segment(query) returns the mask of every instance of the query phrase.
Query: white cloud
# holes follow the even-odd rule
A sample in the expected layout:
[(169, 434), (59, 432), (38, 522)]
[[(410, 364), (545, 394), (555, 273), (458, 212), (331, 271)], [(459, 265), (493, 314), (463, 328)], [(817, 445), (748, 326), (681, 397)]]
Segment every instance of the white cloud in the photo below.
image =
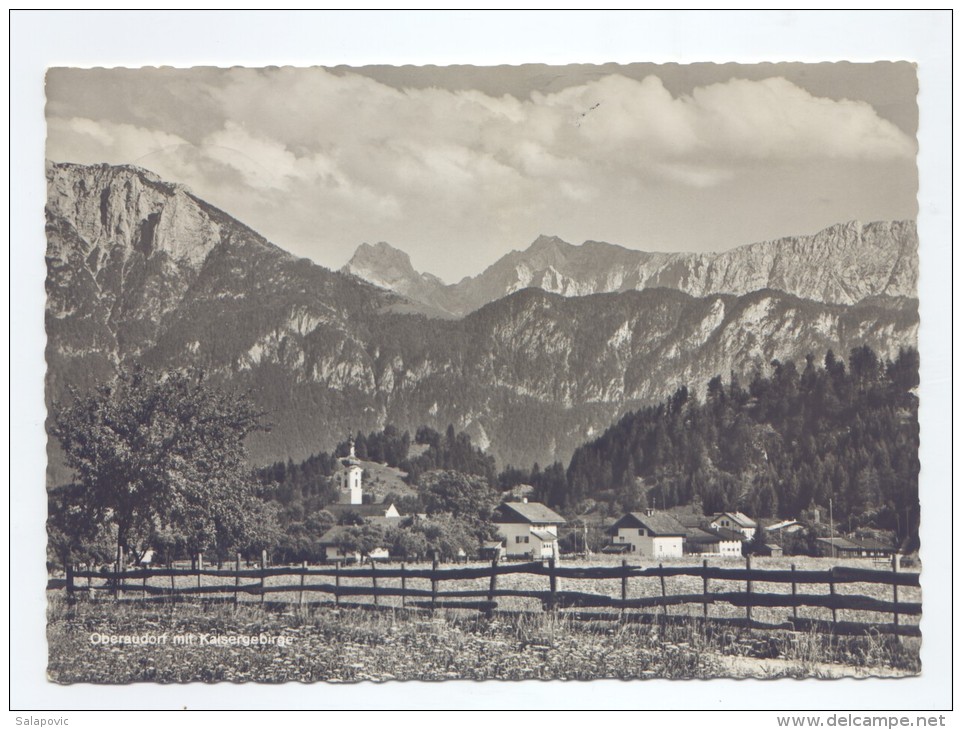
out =
[(183, 138), (158, 130), (152, 130), (128, 124), (119, 124), (76, 117), (66, 118), (48, 118), (47, 158), (57, 161), (70, 161), (89, 164), (105, 162), (116, 164), (128, 163), (135, 164), (142, 158), (152, 153), (175, 148), (188, 144)]
[(655, 75), (638, 81), (614, 74), (549, 94), (534, 92), (526, 99), (436, 88), (398, 89), (356, 74), (287, 68), (283, 69), (235, 69), (203, 91), (215, 111), (205, 115), (210, 130), (195, 146), (163, 130), (71, 117), (49, 119), (48, 157), (81, 162), (135, 162), (186, 185), (282, 244), (303, 253), (333, 246), (336, 252), (314, 258), (338, 266), (362, 240), (474, 240), (513, 237), (506, 245), (518, 245), (525, 237), (581, 217), (586, 237), (604, 237), (606, 228), (624, 237), (624, 230), (644, 230), (657, 213), (644, 213), (645, 202), (660, 207), (673, 190), (679, 200), (715, 191), (714, 207), (722, 210), (726, 186), (761, 185), (774, 174), (828, 165), (859, 169), (871, 164), (912, 163), (916, 143), (864, 103), (818, 98), (781, 77), (754, 81), (736, 79), (694, 89), (690, 95), (673, 96)]

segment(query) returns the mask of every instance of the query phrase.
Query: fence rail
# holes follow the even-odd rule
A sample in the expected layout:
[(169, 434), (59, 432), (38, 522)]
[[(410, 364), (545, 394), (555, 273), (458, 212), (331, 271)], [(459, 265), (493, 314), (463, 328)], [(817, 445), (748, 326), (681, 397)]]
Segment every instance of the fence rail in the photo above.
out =
[[(786, 570), (753, 568), (749, 557), (744, 568), (701, 565), (644, 567), (628, 565), (589, 567), (558, 566), (554, 561), (506, 564), (495, 561), (486, 566), (439, 568), (436, 560), (430, 569), (373, 565), (366, 567), (299, 566), (240, 568), (239, 558), (232, 570), (199, 567), (117, 570), (103, 572), (68, 569), (65, 578), (49, 580), (48, 590), (65, 589), (69, 597), (103, 591), (119, 598), (127, 594), (170, 598), (204, 596), (221, 597), (260, 596), (262, 602), (268, 594), (297, 593), (301, 605), (309, 594), (332, 596), (339, 606), (341, 598), (371, 597), (376, 607), (380, 598), (401, 597), (403, 607), (439, 609), (444, 608), (470, 609), (490, 613), (498, 609), (498, 598), (520, 598), (540, 601), (545, 610), (563, 610), (573, 618), (608, 620), (614, 618), (647, 621), (652, 614), (625, 614), (627, 610), (661, 609), (660, 620), (669, 620), (668, 607), (701, 604), (703, 619), (709, 619), (709, 605), (724, 604), (745, 609), (746, 618), (716, 617), (712, 619), (771, 629), (777, 627), (851, 634), (874, 632), (914, 636), (920, 635), (917, 624), (900, 624), (899, 616), (921, 616), (922, 603), (899, 600), (899, 587), (918, 588), (919, 573), (899, 571), (897, 558), (889, 571), (837, 566), (824, 570)], [(620, 597), (558, 588), (558, 580), (620, 580)], [(526, 590), (497, 586), (498, 577), (520, 574), (546, 577), (546, 590)], [(892, 587), (892, 601), (864, 595), (837, 593), (837, 584), (871, 584)], [(681, 576), (701, 578), (702, 592), (669, 594), (664, 579)], [(784, 608), (793, 611), (780, 625), (752, 620), (752, 608)], [(656, 579), (660, 582), (660, 595), (628, 597), (629, 581)], [(892, 623), (839, 621), (838, 611), (874, 612), (892, 618)], [(832, 610), (832, 622), (797, 615), (801, 607)], [(439, 585), (449, 581), (484, 581), (488, 583), (477, 588), (442, 590)], [(759, 591), (759, 584), (791, 584), (791, 594)], [(801, 593), (798, 586), (829, 585), (829, 594)], [(585, 613), (585, 608), (618, 609), (619, 614)], [(233, 579), (232, 583), (204, 584), (202, 577)], [(725, 590), (709, 591), (710, 581), (726, 581)], [(295, 583), (267, 583), (271, 578), (298, 577)], [(408, 580), (430, 581), (431, 588), (410, 587)], [(177, 586), (177, 579), (194, 578), (197, 584)], [(363, 585), (344, 585), (343, 580), (365, 580)], [(385, 579), (400, 579), (400, 586), (384, 585)], [(744, 584), (745, 590), (730, 590), (732, 583)], [(314, 582), (320, 578), (333, 578), (334, 582)], [(167, 578), (163, 586), (149, 583)]]

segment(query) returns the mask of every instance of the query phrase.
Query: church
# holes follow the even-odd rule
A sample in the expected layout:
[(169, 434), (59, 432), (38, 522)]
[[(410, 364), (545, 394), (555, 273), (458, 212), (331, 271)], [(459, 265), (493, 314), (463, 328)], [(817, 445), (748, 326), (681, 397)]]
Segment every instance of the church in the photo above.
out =
[[(393, 503), (387, 504), (364, 503), (363, 494), (363, 469), (356, 455), (353, 438), (349, 442), (349, 454), (339, 460), (339, 469), (334, 477), (338, 492), (338, 503), (328, 505), (325, 509), (333, 514), (339, 523), (348, 515), (367, 523), (373, 523), (385, 525), (397, 524), (401, 516)], [(345, 560), (359, 562), (362, 556), (355, 553), (345, 553), (340, 546), (341, 535), (350, 528), (349, 524), (339, 524), (332, 527), (320, 538), (319, 545), (324, 549), (326, 560), (334, 562)], [(388, 559), (389, 555), (386, 546), (372, 551), (368, 557), (372, 559)]]
[(363, 470), (355, 453), (355, 447), (353, 437), (349, 442), (349, 454), (339, 460), (341, 467), (336, 475), (336, 481), (339, 491), (338, 504), (362, 505), (363, 501), (363, 495), (362, 478)]

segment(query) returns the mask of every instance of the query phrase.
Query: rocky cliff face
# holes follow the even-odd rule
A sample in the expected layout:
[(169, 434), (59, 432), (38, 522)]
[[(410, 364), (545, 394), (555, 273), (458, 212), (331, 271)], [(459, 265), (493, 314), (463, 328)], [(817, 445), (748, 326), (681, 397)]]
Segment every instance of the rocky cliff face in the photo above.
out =
[(438, 285), (420, 286), (416, 277), (426, 276), (411, 269), (403, 291), (373, 270), (355, 272), (363, 278), (460, 316), (510, 293), (530, 286), (566, 296), (577, 296), (665, 287), (700, 297), (720, 293), (742, 295), (767, 287), (824, 303), (851, 304), (877, 295), (917, 297), (917, 231), (913, 221), (876, 222), (864, 225), (856, 221), (836, 225), (811, 236), (799, 236), (743, 246), (720, 253), (649, 253), (591, 240), (578, 247), (554, 237), (540, 236), (527, 250), (506, 255), (475, 278), (469, 277), (438, 292)]
[(456, 302), (449, 294), (443, 281), (432, 274), (417, 272), (412, 265), (408, 254), (382, 241), (374, 245), (364, 243), (359, 246), (349, 262), (340, 271), (344, 273), (350, 274), (379, 287), (396, 292), (412, 301), (425, 305), (424, 313), (430, 316), (443, 317), (452, 317), (454, 313), (448, 310), (459, 308)]
[[(249, 389), (274, 425), (250, 444), (253, 458), (260, 463), (328, 450), (348, 432), (375, 430), (388, 422), (410, 431), (423, 424), (443, 430), (449, 423), (470, 433), (505, 465), (567, 459), (575, 447), (604, 429), (626, 411), (666, 396), (683, 383), (701, 393), (710, 377), (767, 368), (772, 359), (797, 359), (832, 348), (839, 354), (866, 343), (888, 358), (917, 339), (917, 300), (888, 296), (868, 297), (851, 306), (810, 301), (770, 288), (742, 295), (715, 294), (697, 297), (663, 288), (573, 297), (527, 288), (502, 297), (458, 320), (428, 319), (397, 294), (291, 256), (214, 207), (140, 169), (54, 165), (48, 171), (48, 400), (63, 398), (69, 385), (85, 388), (110, 376), (119, 364), (136, 359), (159, 369), (200, 365), (226, 386)], [(546, 260), (567, 250), (549, 241), (541, 245)], [(52, 445), (53, 481), (64, 478)], [(398, 276), (410, 276), (399, 259)]]

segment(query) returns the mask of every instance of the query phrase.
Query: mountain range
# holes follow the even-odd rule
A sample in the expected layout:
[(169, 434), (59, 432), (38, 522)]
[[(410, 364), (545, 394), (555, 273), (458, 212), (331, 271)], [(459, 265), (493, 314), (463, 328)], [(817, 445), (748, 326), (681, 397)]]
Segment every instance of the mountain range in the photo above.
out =
[(373, 246), (363, 243), (341, 270), (436, 309), (437, 316), (461, 316), (521, 289), (534, 287), (566, 296), (576, 296), (668, 287), (700, 298), (713, 294), (745, 294), (765, 288), (777, 289), (799, 297), (827, 303), (852, 304), (875, 295), (916, 297), (918, 273), (917, 255), (918, 243), (915, 221), (889, 221), (864, 224), (852, 221), (831, 226), (811, 236), (796, 236), (742, 246), (720, 253), (651, 253), (591, 240), (577, 247), (554, 236), (540, 236), (526, 250), (510, 252), (475, 277), (467, 277), (449, 286), (433, 275), (415, 271), (407, 254), (383, 242)]
[[(475, 306), (444, 308), (446, 319), (427, 316), (445, 300), (430, 300), (409, 277), (407, 256), (363, 255), (380, 266), (375, 284), (298, 259), (184, 188), (134, 166), (47, 164), (47, 404), (113, 376), (119, 365), (137, 360), (160, 370), (198, 365), (224, 386), (249, 390), (274, 426), (250, 441), (251, 457), (261, 464), (329, 450), (348, 433), (377, 430), (387, 423), (413, 431), (418, 425), (465, 430), (504, 465), (567, 460), (574, 449), (631, 409), (659, 400), (684, 383), (700, 394), (713, 375), (765, 370), (773, 359), (799, 359), (833, 348), (838, 354), (865, 343), (887, 358), (917, 339), (917, 301), (911, 288), (916, 269), (910, 222), (858, 227), (858, 238), (881, 251), (864, 262), (864, 282), (850, 270), (820, 271), (832, 257), (797, 264), (813, 271), (783, 272), (783, 280), (849, 282), (845, 302), (824, 301), (772, 287), (771, 274), (762, 287), (747, 292), (705, 293), (662, 287), (566, 296), (541, 288), (524, 287)], [(580, 256), (608, 245), (574, 247), (547, 238), (534, 247), (552, 261), (558, 252)], [(52, 439), (48, 479), (59, 483), (68, 477)], [(488, 281), (497, 264), (473, 281)], [(668, 282), (670, 267), (661, 269), (660, 282)], [(613, 247), (627, 260), (637, 253)], [(783, 258), (770, 243), (772, 262)], [(699, 281), (723, 281), (706, 273)], [(899, 257), (905, 266), (888, 265)]]

